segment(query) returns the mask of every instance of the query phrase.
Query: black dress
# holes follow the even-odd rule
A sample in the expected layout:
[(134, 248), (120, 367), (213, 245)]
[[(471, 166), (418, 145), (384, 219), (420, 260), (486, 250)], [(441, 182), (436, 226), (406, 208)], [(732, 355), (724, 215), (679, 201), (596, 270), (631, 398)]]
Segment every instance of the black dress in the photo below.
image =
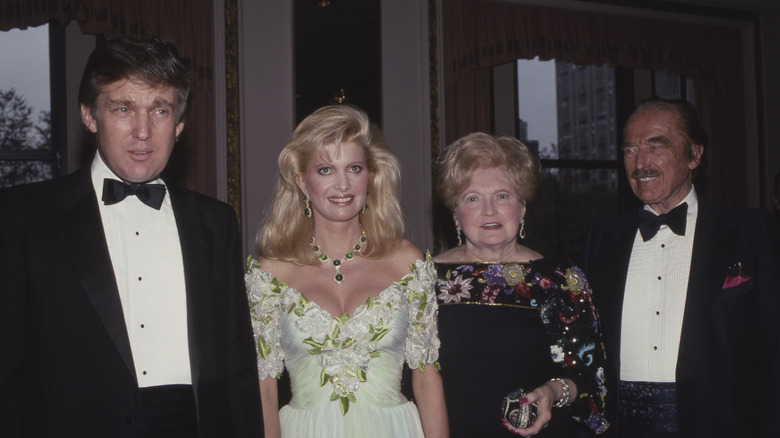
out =
[(553, 418), (548, 427), (542, 430), (538, 437), (571, 437), (582, 428), (602, 432), (609, 426), (604, 412), (606, 389), (604, 373), (605, 358), (600, 328), (588, 285), (581, 270), (566, 260), (545, 258), (525, 263), (437, 263), (437, 294), (439, 309), (440, 362), (451, 433), (451, 437), (517, 437), (501, 425), (501, 406), (503, 397), (518, 387), (531, 391), (553, 377), (570, 378), (577, 384), (578, 396), (571, 406), (553, 410)]

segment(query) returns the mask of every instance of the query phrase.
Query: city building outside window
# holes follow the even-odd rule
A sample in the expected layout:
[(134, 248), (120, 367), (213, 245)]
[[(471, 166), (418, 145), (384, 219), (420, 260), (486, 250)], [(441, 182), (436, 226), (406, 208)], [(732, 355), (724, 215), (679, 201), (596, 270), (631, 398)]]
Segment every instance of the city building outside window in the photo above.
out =
[[(629, 190), (623, 174), (621, 157), (622, 125), (627, 114), (619, 114), (619, 108), (634, 108), (635, 78), (649, 77), (650, 94), (666, 98), (682, 98), (694, 102), (691, 81), (681, 76), (659, 71), (646, 71), (620, 70), (604, 65), (579, 65), (551, 60), (542, 62), (537, 58), (532, 60), (518, 60), (516, 68), (517, 90), (517, 125), (515, 135), (539, 156), (543, 167), (543, 180), (536, 198), (529, 204), (526, 219), (526, 245), (546, 255), (561, 254), (577, 259), (589, 225), (595, 218), (620, 214), (628, 207), (620, 204)], [(617, 80), (619, 73), (632, 79), (628, 81)], [(502, 91), (494, 89), (494, 94)]]

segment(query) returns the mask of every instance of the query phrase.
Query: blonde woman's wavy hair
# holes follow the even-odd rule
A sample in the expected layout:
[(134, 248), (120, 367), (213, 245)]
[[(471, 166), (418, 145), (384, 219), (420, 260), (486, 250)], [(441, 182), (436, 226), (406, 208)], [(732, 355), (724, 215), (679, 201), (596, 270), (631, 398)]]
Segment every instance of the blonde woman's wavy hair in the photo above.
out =
[(519, 199), (525, 201), (533, 199), (538, 189), (541, 179), (541, 164), (535, 155), (518, 139), (507, 136), (494, 136), (480, 132), (474, 132), (461, 137), (448, 146), (435, 163), (435, 178), (436, 190), (440, 199), (452, 213), (457, 209), (459, 196), (467, 189), (471, 182), (472, 172), (476, 169), (503, 168), (508, 171), (514, 189)]
[(371, 258), (380, 258), (391, 255), (399, 248), (404, 237), (405, 225), (398, 194), (400, 179), (400, 167), (397, 159), (389, 150), (378, 127), (371, 125), (367, 115), (360, 109), (347, 105), (331, 105), (319, 109), (307, 117), (296, 127), (289, 142), (285, 145), (278, 158), (278, 172), (272, 205), (257, 235), (256, 239), (261, 257), (292, 262), (301, 265), (313, 265), (319, 262), (309, 243), (309, 239), (313, 234), (314, 219), (304, 214), (303, 193), (295, 182), (295, 177), (305, 173), (310, 160), (334, 145), (338, 148), (344, 143), (353, 142), (362, 146), (365, 154), (369, 177), (366, 202), (368, 208), (359, 218), (369, 243), (360, 255)]

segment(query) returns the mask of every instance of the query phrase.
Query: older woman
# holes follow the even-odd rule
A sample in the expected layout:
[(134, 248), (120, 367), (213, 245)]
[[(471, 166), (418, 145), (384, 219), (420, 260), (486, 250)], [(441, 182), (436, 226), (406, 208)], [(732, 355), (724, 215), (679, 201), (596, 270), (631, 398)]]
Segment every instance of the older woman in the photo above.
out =
[[(321, 108), (301, 122), (279, 156), (279, 175), (271, 210), (257, 237), (262, 256), (252, 263), (246, 277), (257, 344), (260, 385), (267, 436), (312, 437), (423, 437), (447, 436), (447, 425), (441, 380), (437, 370), (438, 341), (436, 325), (435, 274), (432, 261), (426, 260), (418, 248), (403, 238), (404, 228), (398, 197), (399, 165), (363, 112), (353, 107), (340, 105)], [(278, 411), (276, 378), (286, 366), (292, 385), (292, 401)], [(413, 388), (417, 405), (408, 401), (399, 390), (404, 360), (413, 370)]]
[[(512, 137), (495, 137), (482, 133), (473, 133), (459, 139), (449, 146), (436, 163), (437, 193), (453, 215), (458, 235), (458, 246), (434, 257), (438, 274), (439, 330), (442, 344), (440, 352), (451, 436), (520, 436), (569, 437), (576, 432), (578, 422), (599, 433), (609, 427), (605, 415), (604, 354), (598, 321), (587, 282), (581, 270), (564, 258), (547, 258), (517, 242), (525, 236), (524, 218), (528, 201), (534, 196), (541, 178), (541, 165), (525, 145)], [(502, 399), (510, 394), (522, 404), (536, 404), (539, 413), (531, 427), (517, 428), (504, 419), (523, 411), (511, 405), (502, 412)], [(514, 392), (518, 387), (530, 391), (524, 396)]]

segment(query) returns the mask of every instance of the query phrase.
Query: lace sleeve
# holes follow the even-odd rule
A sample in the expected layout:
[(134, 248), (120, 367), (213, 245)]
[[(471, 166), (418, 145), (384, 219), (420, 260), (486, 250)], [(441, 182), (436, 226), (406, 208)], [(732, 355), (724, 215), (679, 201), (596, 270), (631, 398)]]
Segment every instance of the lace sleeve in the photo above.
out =
[(541, 315), (546, 331), (550, 337), (550, 349), (553, 362), (559, 366), (559, 377), (568, 377), (576, 383), (578, 396), (571, 406), (571, 413), (575, 420), (585, 423), (588, 427), (597, 433), (604, 432), (609, 425), (605, 411), (606, 386), (604, 368), (606, 360), (600, 325), (592, 299), (592, 293), (583, 272), (577, 266), (567, 263), (557, 267), (549, 277), (537, 276), (539, 291), (544, 290), (542, 300)]
[(438, 310), (435, 293), (436, 273), (430, 254), (424, 262), (419, 260), (412, 266), (413, 274), (406, 282), (407, 293), (407, 304), (409, 323), (405, 348), (405, 359), (411, 369), (419, 368), (422, 372), (426, 366), (432, 364), (439, 370), (438, 361), (440, 341), (438, 336), (437, 319)]
[(284, 354), (281, 346), (279, 328), (280, 302), (280, 294), (284, 285), (268, 273), (261, 270), (258, 263), (250, 259), (248, 263), (249, 269), (245, 277), (245, 282), (247, 290), (251, 319), (256, 344), (258, 373), (261, 380), (271, 376), (278, 378), (284, 367)]

